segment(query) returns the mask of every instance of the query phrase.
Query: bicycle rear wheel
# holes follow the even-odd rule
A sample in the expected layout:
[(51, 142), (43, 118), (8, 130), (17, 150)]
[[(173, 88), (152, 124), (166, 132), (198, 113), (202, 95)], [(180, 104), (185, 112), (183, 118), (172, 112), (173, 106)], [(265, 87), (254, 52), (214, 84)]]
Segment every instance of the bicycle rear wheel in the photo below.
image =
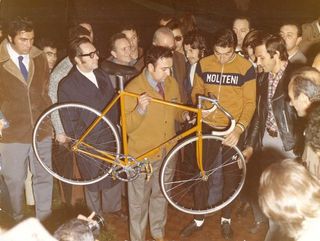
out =
[[(68, 103), (66, 104), (56, 105), (51, 108), (41, 115), (36, 124), (33, 133), (33, 149), (38, 160), (45, 169), (54, 177), (66, 183), (77, 185), (86, 185), (95, 183), (100, 181), (110, 174), (113, 169), (113, 165), (112, 161), (116, 160), (120, 151), (120, 139), (116, 127), (104, 115), (101, 120), (90, 132), (78, 146), (78, 150), (73, 148), (85, 131), (95, 119), (102, 115), (100, 112), (90, 107), (80, 104)], [(48, 166), (42, 159), (42, 155), (43, 151), (38, 143), (42, 140), (43, 136), (49, 136), (52, 135), (52, 166)], [(55, 140), (54, 121), (59, 121), (56, 117), (60, 118), (65, 132), (68, 137), (67, 141), (62, 144)], [(101, 152), (106, 153), (111, 161), (111, 163), (92, 156), (91, 154), (102, 156)]]
[[(212, 213), (220, 210), (232, 202), (237, 196), (241, 190), (245, 181), (246, 167), (244, 158), (241, 152), (236, 146), (232, 147), (223, 146), (223, 151), (219, 151), (220, 154), (212, 158), (210, 167), (204, 170), (207, 178), (202, 177), (196, 161), (196, 144), (199, 137), (191, 137), (175, 146), (167, 156), (163, 164), (160, 174), (161, 187), (164, 194), (169, 203), (177, 209), (183, 212), (194, 215), (203, 215)], [(208, 201), (205, 206), (195, 208), (195, 200), (197, 197), (195, 194), (195, 187), (198, 185), (209, 185), (209, 192)], [(224, 139), (220, 137), (212, 135), (202, 135), (203, 146), (212, 146), (213, 144), (221, 143)], [(233, 180), (232, 188), (225, 194), (224, 185), (224, 180), (227, 184), (228, 180)]]

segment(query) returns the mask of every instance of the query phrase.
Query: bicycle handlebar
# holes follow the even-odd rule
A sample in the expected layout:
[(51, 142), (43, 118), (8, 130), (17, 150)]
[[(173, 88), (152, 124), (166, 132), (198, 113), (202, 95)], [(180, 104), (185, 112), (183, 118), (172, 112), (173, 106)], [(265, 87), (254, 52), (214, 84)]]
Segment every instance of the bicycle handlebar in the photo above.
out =
[(203, 101), (207, 101), (211, 103), (212, 105), (213, 106), (209, 109), (203, 109), (202, 112), (204, 114), (209, 114), (216, 110), (218, 108), (229, 120), (230, 125), (227, 128), (219, 130), (213, 130), (211, 134), (219, 136), (223, 136), (227, 135), (233, 131), (236, 125), (236, 122), (232, 115), (224, 108), (219, 104), (219, 100), (213, 95), (209, 93), (210, 97), (204, 96), (198, 96), (198, 108), (202, 108), (202, 103)]

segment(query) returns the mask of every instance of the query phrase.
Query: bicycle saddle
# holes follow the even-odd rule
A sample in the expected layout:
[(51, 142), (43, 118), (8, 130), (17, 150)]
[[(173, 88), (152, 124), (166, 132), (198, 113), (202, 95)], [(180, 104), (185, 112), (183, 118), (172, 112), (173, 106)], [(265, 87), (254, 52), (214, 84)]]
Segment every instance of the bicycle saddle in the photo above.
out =
[(134, 75), (138, 73), (137, 69), (135, 67), (122, 65), (114, 63), (106, 60), (101, 63), (101, 67), (107, 74), (114, 75), (122, 76), (129, 75)]

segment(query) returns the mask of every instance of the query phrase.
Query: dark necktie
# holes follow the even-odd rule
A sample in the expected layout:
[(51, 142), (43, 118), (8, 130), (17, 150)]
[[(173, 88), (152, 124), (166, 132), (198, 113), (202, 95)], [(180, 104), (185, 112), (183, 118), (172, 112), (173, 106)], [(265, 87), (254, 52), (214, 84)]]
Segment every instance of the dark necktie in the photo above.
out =
[(26, 67), (22, 61), (23, 61), (23, 56), (20, 56), (18, 57), (20, 70), (25, 80), (27, 81), (28, 77), (28, 69), (27, 71)]
[(164, 90), (160, 82), (158, 82), (157, 85), (158, 90), (159, 94), (163, 97), (161, 98), (164, 98)]

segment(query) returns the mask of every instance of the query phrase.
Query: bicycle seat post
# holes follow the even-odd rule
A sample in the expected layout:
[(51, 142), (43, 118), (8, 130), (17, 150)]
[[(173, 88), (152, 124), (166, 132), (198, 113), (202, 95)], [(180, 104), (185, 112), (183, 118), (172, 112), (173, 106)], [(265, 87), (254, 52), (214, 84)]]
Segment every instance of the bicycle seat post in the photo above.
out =
[(116, 75), (116, 77), (119, 81), (119, 90), (122, 91), (124, 90), (124, 83), (123, 85), (124, 76), (122, 75)]

